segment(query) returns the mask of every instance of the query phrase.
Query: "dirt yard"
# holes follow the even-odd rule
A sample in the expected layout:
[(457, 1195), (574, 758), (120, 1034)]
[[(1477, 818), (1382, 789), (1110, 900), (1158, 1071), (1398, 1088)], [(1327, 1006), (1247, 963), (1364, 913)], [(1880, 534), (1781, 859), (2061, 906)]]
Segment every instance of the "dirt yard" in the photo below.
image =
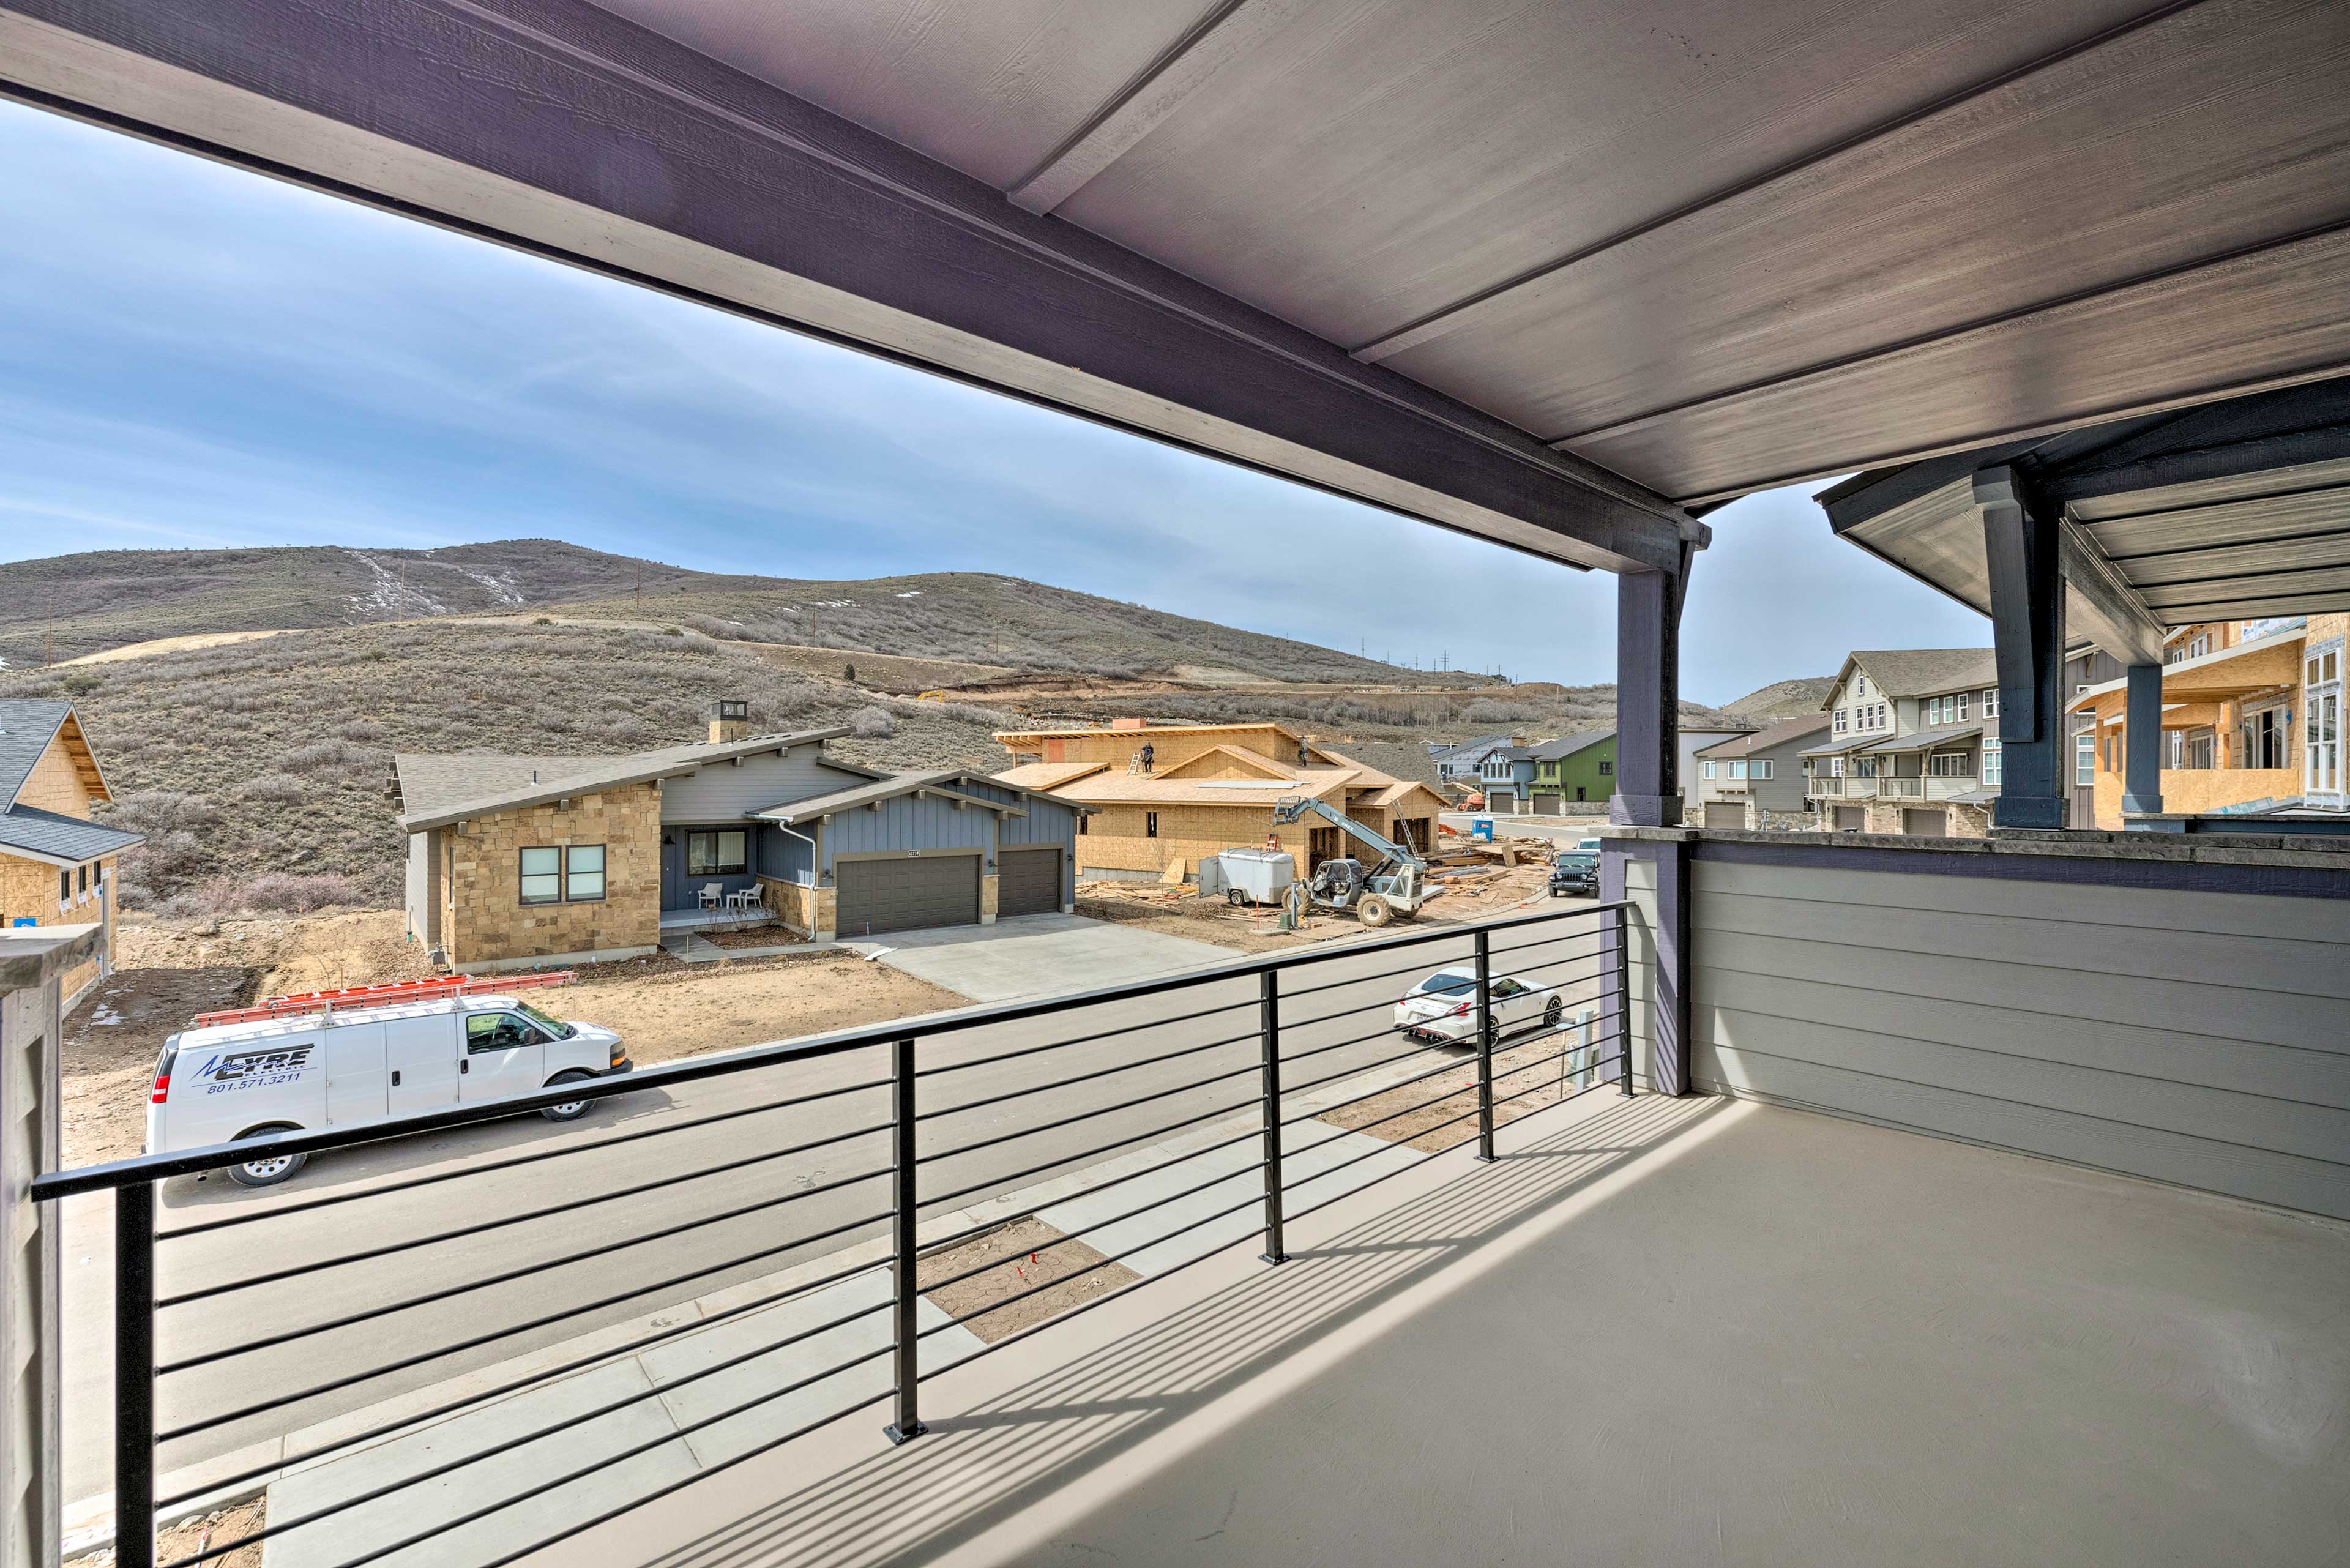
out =
[(117, 963), (122, 969), (182, 969), (232, 965), (256, 971), (259, 994), (267, 995), (425, 978), (433, 973), (421, 945), (407, 940), (403, 913), (390, 909), (174, 923), (127, 917), (118, 931)]
[[(161, 1563), (178, 1563), (209, 1549), (213, 1542), (238, 1540), (263, 1529), (265, 1520), (265, 1499), (256, 1498), (170, 1527), (158, 1533), (154, 1561)], [(207, 1560), (207, 1568), (262, 1568), (264, 1544), (256, 1542)], [(116, 1561), (116, 1552), (109, 1547), (68, 1558), (63, 1568), (107, 1568)]]
[(666, 955), (585, 970), (579, 983), (531, 993), (532, 1002), (561, 1017), (598, 1023), (621, 1033), (632, 1060), (641, 1065), (969, 1005), (964, 997), (884, 965), (835, 950), (799, 955), (689, 964)]
[[(993, 1344), (1039, 1322), (1138, 1281), (1140, 1276), (1040, 1220), (1030, 1217), (1010, 1222), (959, 1245), (920, 1258), (916, 1271), (918, 1284), (930, 1300), (986, 1343)], [(953, 1277), (991, 1263), (997, 1264), (962, 1281)]]
[(141, 1151), (148, 1092), (163, 1040), (199, 1012), (244, 1004), (256, 993), (259, 973), (252, 968), (232, 964), (183, 969), (120, 968), (100, 983), (68, 1020), (61, 1039), (63, 1164), (76, 1166), (133, 1157)]
[[(1433, 1071), (1441, 1054), (1460, 1057), (1459, 1067), (1385, 1092), (1316, 1117), (1327, 1124), (1433, 1153), (1472, 1140), (1477, 1135), (1476, 1065), (1473, 1052), (1465, 1047), (1430, 1046), (1428, 1071)], [(1569, 1059), (1547, 1060), (1577, 1044), (1572, 1026), (1559, 1033), (1538, 1034), (1494, 1052), (1494, 1121), (1497, 1127), (1555, 1104), (1584, 1088), (1586, 1076), (1569, 1070), (1584, 1064)], [(1588, 1076), (1602, 1085), (1595, 1092), (1607, 1093), (1617, 1068), (1604, 1044), (1593, 1046), (1592, 1059), (1596, 1064)]]

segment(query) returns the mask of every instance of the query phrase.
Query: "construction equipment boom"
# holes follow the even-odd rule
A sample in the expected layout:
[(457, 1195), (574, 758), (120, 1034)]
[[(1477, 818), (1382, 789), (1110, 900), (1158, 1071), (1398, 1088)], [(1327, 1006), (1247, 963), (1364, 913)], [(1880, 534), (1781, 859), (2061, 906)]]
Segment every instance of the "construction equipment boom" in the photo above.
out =
[(1276, 802), (1273, 820), (1279, 825), (1294, 824), (1309, 813), (1321, 817), (1378, 854), (1376, 867), (1366, 876), (1359, 861), (1350, 858), (1330, 860), (1315, 868), (1311, 880), (1297, 885), (1315, 904), (1336, 910), (1353, 909), (1367, 926), (1381, 927), (1393, 918), (1415, 915), (1424, 900), (1427, 863), (1412, 849), (1389, 840), (1323, 801), (1305, 796), (1286, 796)]

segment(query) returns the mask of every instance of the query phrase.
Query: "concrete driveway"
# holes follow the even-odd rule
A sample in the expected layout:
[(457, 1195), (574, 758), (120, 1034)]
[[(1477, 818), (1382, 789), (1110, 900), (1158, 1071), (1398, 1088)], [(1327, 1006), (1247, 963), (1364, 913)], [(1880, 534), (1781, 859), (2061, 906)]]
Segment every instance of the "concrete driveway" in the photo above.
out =
[(1156, 977), (1242, 956), (1224, 947), (1056, 912), (1005, 918), (990, 926), (956, 926), (899, 933), (853, 945), (905, 972), (955, 992), (978, 1002), (1002, 1002), (1033, 996), (1066, 993)]

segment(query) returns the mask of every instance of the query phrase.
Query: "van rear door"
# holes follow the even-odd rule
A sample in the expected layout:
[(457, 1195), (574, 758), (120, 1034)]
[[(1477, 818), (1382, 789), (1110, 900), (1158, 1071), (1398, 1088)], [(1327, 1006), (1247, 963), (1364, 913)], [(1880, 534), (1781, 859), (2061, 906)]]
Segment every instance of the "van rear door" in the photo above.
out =
[(459, 1075), (458, 1017), (444, 1009), (422, 1014), (390, 1018), (385, 1022), (385, 1063), (390, 1080), (387, 1096), (388, 1114), (395, 1116), (415, 1115), (450, 1107), (458, 1103)]

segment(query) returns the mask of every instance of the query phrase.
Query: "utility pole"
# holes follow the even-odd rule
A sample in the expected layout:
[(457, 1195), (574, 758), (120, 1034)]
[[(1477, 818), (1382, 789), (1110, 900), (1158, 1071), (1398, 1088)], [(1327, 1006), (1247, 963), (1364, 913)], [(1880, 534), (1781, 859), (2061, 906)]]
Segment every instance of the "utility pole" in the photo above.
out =
[(638, 617), (641, 618), (642, 604), (643, 564), (640, 559), (638, 564), (635, 588), (635, 610)]
[(405, 609), (405, 586), (406, 566), (404, 559), (400, 563), (399, 584), (399, 599), (394, 619), (404, 618)]
[(47, 627), (45, 642), (45, 668), (54, 667), (54, 588), (47, 597)]

